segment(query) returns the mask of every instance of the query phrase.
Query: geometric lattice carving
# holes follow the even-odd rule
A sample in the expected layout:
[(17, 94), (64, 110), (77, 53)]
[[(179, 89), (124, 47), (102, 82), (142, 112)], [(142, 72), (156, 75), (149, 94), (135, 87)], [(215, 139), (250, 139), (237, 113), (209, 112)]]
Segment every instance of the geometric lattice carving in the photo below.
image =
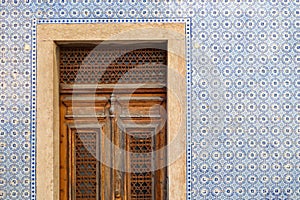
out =
[(73, 155), (75, 154), (75, 168), (76, 166), (75, 173), (76, 173), (75, 178), (75, 183), (76, 187), (75, 192), (76, 199), (93, 200), (97, 200), (97, 190), (98, 184), (97, 175), (98, 171), (96, 154), (97, 134), (96, 132), (89, 132), (85, 133), (79, 132), (81, 133), (75, 133), (75, 151)]
[(167, 53), (165, 50), (153, 48), (136, 49), (116, 48), (105, 49), (101, 48), (80, 47), (60, 47), (60, 83), (71, 84), (77, 83), (90, 84), (105, 84), (128, 83), (126, 84), (135, 83), (166, 83), (167, 61)]
[(128, 134), (129, 139), (130, 163), (131, 170), (130, 177), (130, 188), (131, 186), (129, 197), (130, 195), (130, 199), (137, 200), (152, 200), (154, 191), (153, 190), (153, 181), (152, 176), (154, 172), (152, 171), (154, 162), (153, 161), (153, 146), (154, 148), (152, 133), (150, 132), (138, 132)]

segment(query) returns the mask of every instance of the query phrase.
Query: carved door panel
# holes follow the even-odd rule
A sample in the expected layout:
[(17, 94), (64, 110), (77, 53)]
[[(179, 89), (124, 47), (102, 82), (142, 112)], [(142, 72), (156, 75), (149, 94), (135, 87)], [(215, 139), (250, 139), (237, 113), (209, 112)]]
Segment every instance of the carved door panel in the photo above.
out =
[(104, 138), (111, 138), (111, 128), (109, 115), (107, 114), (108, 110), (109, 102), (106, 97), (94, 97), (86, 95), (82, 96), (66, 95), (61, 95), (61, 123), (60, 146), (60, 195), (61, 199), (111, 199), (112, 184), (110, 184), (111, 174), (111, 169), (103, 163), (111, 163), (110, 156), (111, 153), (109, 144), (104, 144)]
[(120, 96), (111, 102), (116, 105), (116, 119), (115, 124), (117, 136), (115, 139), (116, 143), (120, 145), (121, 152), (115, 151), (115, 162), (117, 169), (122, 169), (123, 173), (117, 170), (115, 171), (117, 196), (124, 197), (120, 199), (137, 200), (162, 200), (167, 198), (166, 159), (166, 131), (165, 120), (166, 122), (165, 98), (165, 94), (156, 94), (156, 96), (138, 96), (128, 97)]

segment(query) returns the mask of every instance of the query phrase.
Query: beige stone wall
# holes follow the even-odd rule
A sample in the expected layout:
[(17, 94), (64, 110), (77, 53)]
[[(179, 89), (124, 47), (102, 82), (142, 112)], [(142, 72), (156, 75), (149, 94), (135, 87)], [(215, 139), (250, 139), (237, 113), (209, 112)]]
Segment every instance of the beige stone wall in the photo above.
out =
[(186, 138), (186, 91), (185, 38), (185, 24), (179, 23), (141, 23), (137, 24), (121, 23), (119, 24), (42, 24), (37, 26), (37, 132), (37, 199), (42, 200), (59, 199), (59, 110), (58, 99), (59, 95), (57, 58), (57, 49), (56, 42), (87, 42), (109, 40), (166, 40), (168, 43), (168, 92), (168, 141), (169, 145), (168, 154), (168, 159), (171, 163), (168, 167), (169, 187), (169, 200), (182, 200), (186, 198), (186, 156), (185, 152)]

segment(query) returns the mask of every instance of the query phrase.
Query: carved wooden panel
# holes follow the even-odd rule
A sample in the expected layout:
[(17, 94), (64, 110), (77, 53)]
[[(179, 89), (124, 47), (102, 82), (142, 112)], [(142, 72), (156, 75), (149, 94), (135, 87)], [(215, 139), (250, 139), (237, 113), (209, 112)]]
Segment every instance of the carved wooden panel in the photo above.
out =
[(99, 152), (97, 141), (100, 139), (98, 130), (86, 130), (76, 130), (72, 131), (71, 136), (72, 147), (70, 149), (71, 156), (72, 162), (71, 166), (72, 186), (72, 198), (80, 200), (92, 200), (99, 199), (100, 170), (99, 165), (99, 160), (97, 159)]
[(166, 66), (167, 58), (166, 50), (153, 48), (133, 49), (129, 47), (125, 46), (117, 48), (110, 49), (83, 47), (62, 47), (60, 50), (60, 83), (71, 84), (96, 84), (94, 83), (102, 84), (129, 83), (133, 84), (142, 83), (166, 83), (166, 74), (167, 70)]
[(105, 96), (97, 97), (92, 97), (89, 95), (61, 95), (60, 110), (61, 114), (60, 161), (60, 191), (60, 199), (64, 200), (77, 199), (91, 200), (108, 199), (112, 197), (112, 188), (109, 183), (111, 171), (109, 168), (105, 167), (101, 161), (109, 152), (103, 151), (108, 148), (101, 142), (103, 137), (110, 137), (109, 125), (110, 121), (106, 114), (108, 111), (108, 100)]
[(118, 128), (120, 128), (124, 134), (123, 139), (125, 142), (126, 155), (124, 155), (127, 169), (124, 179), (124, 196), (129, 200), (163, 200), (167, 199), (167, 188), (166, 147), (167, 141), (166, 132), (166, 122), (165, 115), (166, 103), (165, 94), (154, 94), (151, 96), (144, 95), (130, 96), (123, 96), (116, 98), (116, 109), (118, 113)]
[(129, 164), (131, 173), (129, 175), (129, 189), (130, 187), (129, 194), (129, 199), (136, 200), (152, 200), (154, 197), (154, 190), (153, 173), (154, 164), (153, 160), (154, 156), (153, 153), (155, 145), (153, 138), (153, 133), (149, 132), (132, 132), (127, 134), (127, 139), (129, 150), (130, 155), (128, 159)]

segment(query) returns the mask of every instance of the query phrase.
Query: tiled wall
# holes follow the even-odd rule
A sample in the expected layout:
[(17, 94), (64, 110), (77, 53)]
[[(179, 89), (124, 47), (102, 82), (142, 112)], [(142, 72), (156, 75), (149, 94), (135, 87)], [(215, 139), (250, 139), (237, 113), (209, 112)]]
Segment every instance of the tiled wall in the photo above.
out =
[(188, 103), (187, 186), (187, 199), (260, 199), (300, 199), (300, 45), (300, 0), (294, 0), (165, 0), (51, 0), (1, 0), (0, 5), (0, 121), (0, 199), (35, 199), (35, 135), (36, 69), (36, 24), (41, 23), (114, 23), (183, 22), (187, 24), (187, 60)]

